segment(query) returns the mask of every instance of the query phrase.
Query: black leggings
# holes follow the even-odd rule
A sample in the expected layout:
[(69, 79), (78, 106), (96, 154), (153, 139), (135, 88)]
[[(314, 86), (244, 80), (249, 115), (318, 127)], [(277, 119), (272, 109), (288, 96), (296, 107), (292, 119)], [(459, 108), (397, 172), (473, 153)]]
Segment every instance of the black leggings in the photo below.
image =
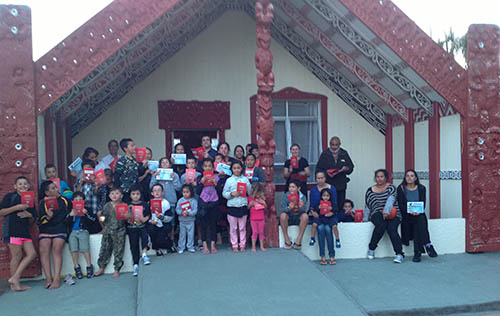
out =
[(219, 217), (220, 209), (219, 211), (219, 206), (213, 203), (207, 203), (204, 214), (201, 218), (201, 235), (202, 241), (209, 242), (217, 240), (216, 233), (217, 235), (217, 221)]
[[(133, 259), (133, 264), (139, 264), (141, 253), (141, 249), (148, 248), (148, 244), (149, 238), (148, 233), (146, 227), (140, 228), (127, 228), (127, 233), (129, 237), (130, 247)], [(139, 248), (139, 238), (141, 241), (141, 248)]]
[(161, 228), (151, 224), (147, 224), (147, 230), (152, 242), (152, 247), (154, 250), (165, 249), (170, 249), (173, 243), (169, 236), (173, 226), (169, 223), (164, 224)]
[(375, 225), (369, 246), (369, 250), (375, 250), (380, 240), (383, 236), (386, 230), (388, 233), (394, 250), (396, 254), (403, 254), (402, 247), (402, 242), (397, 230), (401, 220), (397, 216), (393, 219), (389, 220), (384, 219), (382, 213), (376, 211), (371, 217), (371, 222)]

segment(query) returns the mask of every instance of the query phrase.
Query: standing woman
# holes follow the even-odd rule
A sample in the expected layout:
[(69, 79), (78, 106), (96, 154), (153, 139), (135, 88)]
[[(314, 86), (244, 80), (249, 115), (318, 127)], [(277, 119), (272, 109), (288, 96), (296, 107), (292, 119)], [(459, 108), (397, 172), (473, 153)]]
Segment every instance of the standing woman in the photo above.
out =
[(401, 232), (403, 244), (409, 245), (409, 240), (414, 240), (414, 256), (412, 260), (414, 262), (421, 262), (421, 255), (425, 250), (430, 257), (436, 257), (438, 256), (430, 240), (427, 217), (425, 213), (408, 213), (407, 208), (407, 202), (423, 202), (425, 211), (426, 195), (426, 187), (420, 183), (416, 170), (410, 169), (405, 172), (405, 177), (403, 181), (397, 188), (397, 200), (401, 211), (402, 217)]
[[(403, 263), (404, 255), (402, 248), (402, 242), (397, 230), (401, 220), (401, 214), (396, 201), (396, 187), (392, 184), (388, 182), (388, 171), (384, 169), (379, 169), (375, 171), (375, 184), (368, 189), (365, 195), (365, 213), (369, 214), (370, 221), (375, 225), (369, 245), (369, 249), (367, 255), (367, 259), (374, 259), (375, 250), (386, 229), (388, 233), (396, 255), (394, 259), (394, 263)], [(393, 219), (388, 219), (389, 212), (394, 206), (398, 212)]]
[[(289, 182), (293, 179), (298, 180), (301, 184), (301, 193), (307, 197), (307, 179), (311, 174), (310, 168), (308, 162), (304, 157), (300, 157), (300, 146), (297, 144), (293, 144), (290, 148), (290, 150), (292, 157), (286, 161), (284, 167), (283, 172), (283, 176), (286, 180), (286, 187), (288, 187)], [(296, 158), (297, 165), (292, 167), (291, 160)]]
[(244, 148), (240, 145), (236, 145), (234, 149), (234, 158), (239, 161), (243, 163), (244, 165), (245, 161), (245, 153)]
[[(171, 156), (170, 160), (172, 165), (173, 170), (178, 174), (179, 178), (180, 177), (185, 173), (186, 166), (185, 164), (179, 165), (181, 164), (174, 164), (174, 160)], [(174, 146), (174, 154), (186, 154), (185, 146), (181, 143), (179, 143)], [(186, 155), (186, 159), (187, 159), (187, 155)]]
[(217, 149), (218, 153), (222, 154), (224, 158), (223, 161), (226, 163), (232, 164), (233, 163), (237, 161), (237, 160), (229, 156), (230, 147), (228, 143), (226, 142), (222, 142), (218, 144)]

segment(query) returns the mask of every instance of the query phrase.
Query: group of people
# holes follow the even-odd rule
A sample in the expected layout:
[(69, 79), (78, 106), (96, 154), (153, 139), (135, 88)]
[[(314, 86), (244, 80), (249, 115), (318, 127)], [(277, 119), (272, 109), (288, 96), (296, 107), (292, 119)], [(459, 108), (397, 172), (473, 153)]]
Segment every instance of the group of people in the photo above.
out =
[[(30, 223), (37, 222), (39, 229), (40, 260), (46, 277), (46, 288), (59, 288), (63, 246), (68, 241), (77, 278), (83, 278), (84, 274), (79, 263), (79, 254), (83, 253), (86, 263), (86, 278), (102, 275), (113, 253), (114, 257), (114, 277), (118, 277), (122, 268), (126, 234), (128, 235), (133, 259), (133, 275), (138, 275), (140, 260), (145, 265), (152, 264), (146, 252), (152, 247), (160, 257), (169, 252), (196, 252), (195, 241), (197, 236), (199, 249), (206, 254), (215, 254), (221, 241), (221, 228), (227, 225), (231, 247), (234, 253), (246, 252), (247, 238), (251, 240), (251, 251), (256, 252), (258, 240), (261, 251), (266, 251), (264, 244), (264, 224), (269, 213), (264, 194), (265, 175), (260, 166), (257, 145), (235, 146), (234, 157), (229, 157), (230, 145), (224, 142), (219, 143), (216, 150), (211, 147), (211, 138), (203, 135), (200, 148), (192, 150), (179, 143), (174, 148), (174, 154), (184, 156), (185, 160), (180, 162), (173, 156), (153, 161), (153, 151), (146, 147), (145, 157), (138, 162), (136, 158), (136, 147), (132, 139), (112, 140), (108, 143), (109, 154), (98, 161), (98, 151), (90, 147), (84, 151), (79, 166), (71, 171), (75, 181), (73, 189), (57, 176), (56, 166), (50, 164), (45, 167), (46, 180), (40, 183), (38, 210), (29, 200), (30, 184), (26, 177), (19, 176), (14, 183), (14, 191), (4, 197), (0, 206), (0, 215), (5, 217), (2, 240), (9, 245), (11, 257), (9, 282), (12, 290), (21, 291), (30, 288), (19, 283), (22, 272), (36, 256), (29, 227)], [(307, 179), (311, 174), (308, 161), (300, 155), (300, 147), (297, 143), (290, 147), (291, 157), (285, 162), (283, 176), (286, 180), (286, 189), (278, 216), (283, 232), (286, 249), (301, 249), (303, 236), (308, 223), (312, 223), (312, 235), (309, 245), (315, 246), (317, 232), (321, 264), (335, 264), (334, 234), (336, 249), (341, 247), (337, 222), (354, 222), (354, 203), (346, 198), (346, 190), (354, 165), (348, 153), (341, 146), (339, 137), (332, 137), (329, 148), (321, 154), (315, 172), (317, 183), (308, 194)], [(437, 255), (430, 241), (425, 214), (406, 213), (404, 206), (407, 201), (425, 201), (425, 187), (419, 184), (416, 171), (408, 170), (405, 179), (398, 189), (387, 182), (389, 178), (386, 170), (377, 170), (376, 184), (367, 190), (365, 214), (375, 226), (367, 257), (373, 259), (375, 247), (387, 229), (396, 253), (395, 263), (403, 260), (402, 244), (415, 239), (415, 262), (425, 250), (431, 256)], [(89, 234), (102, 233), (97, 272), (92, 265), (89, 250)], [(299, 225), (299, 235), (293, 244), (287, 230), (289, 225)], [(387, 209), (397, 208), (397, 217), (387, 218)], [(396, 229), (402, 219), (402, 241)], [(329, 251), (329, 263), (325, 255), (325, 240)], [(251, 235), (247, 235), (247, 218), (251, 228)], [(178, 241), (174, 244), (174, 232), (178, 232)], [(50, 253), (54, 267), (52, 275)], [(119, 147), (123, 152), (123, 156), (118, 155)]]

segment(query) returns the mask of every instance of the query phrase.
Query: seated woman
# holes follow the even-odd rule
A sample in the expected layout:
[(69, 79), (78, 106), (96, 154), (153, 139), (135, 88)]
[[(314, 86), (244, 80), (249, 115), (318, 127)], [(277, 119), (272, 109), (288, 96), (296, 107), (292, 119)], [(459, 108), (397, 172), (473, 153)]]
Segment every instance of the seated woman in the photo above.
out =
[[(315, 238), (318, 225), (320, 224), (319, 215), (316, 211), (320, 205), (321, 196), (320, 192), (325, 189), (330, 190), (332, 199), (336, 207), (337, 203), (337, 194), (336, 190), (334, 186), (326, 183), (326, 175), (324, 171), (316, 171), (316, 177), (317, 185), (312, 188), (310, 192), (310, 199), (309, 212), (313, 218), (312, 219), (311, 238), (308, 246), (314, 246), (316, 241)], [(338, 231), (335, 225), (336, 235), (338, 237)], [(340, 240), (338, 244), (340, 248)]]
[(426, 195), (426, 187), (420, 184), (417, 173), (412, 169), (410, 169), (405, 172), (405, 177), (403, 181), (397, 188), (397, 200), (401, 211), (402, 217), (401, 232), (403, 245), (409, 245), (409, 240), (414, 240), (414, 256), (412, 260), (414, 262), (421, 262), (421, 255), (425, 250), (430, 257), (437, 257), (437, 254), (430, 240), (427, 218), (425, 213), (412, 212), (408, 212), (407, 203), (410, 202), (423, 202), (425, 211)]
[[(367, 255), (367, 259), (374, 259), (375, 250), (380, 240), (383, 236), (386, 230), (387, 230), (396, 255), (394, 259), (394, 263), (403, 263), (404, 255), (402, 248), (402, 242), (397, 230), (401, 220), (401, 214), (396, 201), (396, 187), (388, 182), (388, 172), (384, 169), (375, 170), (375, 184), (368, 189), (365, 195), (365, 214), (368, 214), (371, 222), (375, 225), (369, 245), (369, 249)], [(391, 219), (388, 218), (390, 210), (394, 207), (398, 210), (396, 216)]]

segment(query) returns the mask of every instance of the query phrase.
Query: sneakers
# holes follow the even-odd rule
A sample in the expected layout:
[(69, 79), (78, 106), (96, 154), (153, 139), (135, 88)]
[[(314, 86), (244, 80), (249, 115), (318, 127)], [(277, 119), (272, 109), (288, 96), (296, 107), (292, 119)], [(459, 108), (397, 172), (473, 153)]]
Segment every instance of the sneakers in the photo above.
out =
[(374, 250), (368, 250), (367, 255), (367, 259), (371, 260), (374, 259)]
[(162, 251), (160, 250), (156, 250), (156, 256), (163, 256), (164, 255)]
[(188, 250), (190, 253), (194, 253), (197, 251), (193, 248), (189, 248)]
[(316, 241), (315, 242), (315, 238), (313, 237), (311, 237), (309, 244), (309, 246), (314, 246)]
[(91, 266), (87, 266), (86, 271), (87, 269), (87, 278), (92, 278), (94, 273), (94, 270), (93, 265), (89, 265)]
[(74, 285), (76, 283), (73, 279), (71, 274), (67, 274), (65, 278), (64, 277), (64, 282), (69, 285)]
[(151, 264), (151, 261), (149, 257), (145, 254), (143, 254), (142, 259), (144, 265), (148, 265)]
[(138, 276), (139, 270), (139, 266), (138, 264), (134, 264), (133, 267), (133, 273), (132, 275), (134, 276)]
[(180, 249), (179, 249), (178, 252), (178, 254), (181, 254), (185, 251)]
[(420, 262), (421, 260), (421, 254), (422, 253), (419, 252), (415, 253), (412, 259), (413, 262)]
[(336, 240), (336, 248), (341, 248), (341, 245), (340, 240)]
[(403, 262), (404, 258), (402, 254), (397, 254), (394, 259), (393, 262), (396, 263), (401, 264)]
[(432, 244), (428, 247), (426, 247), (426, 251), (430, 258), (431, 257), (437, 257), (438, 255), (434, 248)]
[(83, 274), (81, 268), (81, 267), (79, 264), (78, 267), (74, 268), (76, 276), (79, 279), (83, 279)]

